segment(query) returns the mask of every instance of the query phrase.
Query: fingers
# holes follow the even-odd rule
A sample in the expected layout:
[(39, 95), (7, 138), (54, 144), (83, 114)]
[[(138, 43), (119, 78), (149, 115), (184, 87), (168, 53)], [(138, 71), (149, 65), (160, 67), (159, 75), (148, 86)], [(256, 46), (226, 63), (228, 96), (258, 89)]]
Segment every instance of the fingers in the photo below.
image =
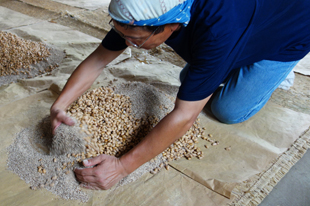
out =
[[(96, 167), (92, 167), (94, 168), (84, 168), (82, 169), (76, 168), (74, 171), (76, 175), (79, 180), (88, 182), (92, 180), (91, 177), (87, 177), (90, 176), (95, 179), (96, 175), (97, 176), (99, 175), (95, 171), (99, 169)], [(86, 160), (88, 159), (83, 160), (83, 162), (84, 166), (88, 167), (97, 165), (104, 161), (106, 157), (104, 157), (109, 155), (104, 155), (100, 155), (91, 159)]]
[(92, 189), (101, 189), (105, 190), (110, 188), (114, 185), (120, 180), (124, 177), (122, 170), (123, 170), (122, 166), (118, 163), (119, 159), (113, 156), (105, 155), (104, 154), (94, 158), (87, 160), (89, 161), (84, 161), (84, 165), (87, 166), (96, 166), (92, 168), (76, 169), (75, 170), (76, 177), (79, 182), (83, 183), (81, 186), (85, 188)]
[[(74, 170), (77, 180), (80, 182), (95, 182), (97, 181), (95, 176), (93, 175), (93, 171), (88, 170), (88, 171), (85, 169), (75, 169), (75, 172)], [(89, 169), (93, 169), (91, 168), (86, 168)], [(85, 170), (87, 171), (82, 171)]]
[(74, 120), (73, 122), (72, 118), (68, 117), (65, 112), (66, 111), (59, 110), (57, 111), (56, 112), (54, 120), (55, 118), (58, 121), (67, 125), (71, 125), (70, 126), (74, 125)]
[(91, 175), (80, 175), (79, 173), (80, 171), (78, 170), (85, 170), (83, 169), (76, 169), (75, 174), (76, 172), (76, 179), (81, 183), (80, 186), (87, 189), (98, 190), (100, 190), (100, 186), (99, 188), (97, 181), (98, 182), (96, 177)]
[(61, 123), (63, 123), (70, 126), (73, 126), (75, 123), (72, 118), (68, 117), (65, 112), (66, 111), (60, 110), (54, 110), (50, 112), (52, 113), (51, 114), (52, 126), (53, 134), (55, 134), (55, 130), (59, 127)]
[(84, 169), (80, 168), (76, 168), (74, 171), (76, 175), (85, 176), (95, 176), (95, 169), (97, 168), (82, 168)]
[(52, 125), (53, 130), (52, 128), (52, 134), (54, 135), (56, 130), (61, 124), (61, 122), (56, 122), (53, 124)]
[(81, 183), (80, 186), (87, 189), (97, 190), (101, 190), (102, 189), (99, 184), (99, 176), (97, 176), (95, 170), (97, 170), (97, 168), (88, 168), (84, 169), (75, 169), (75, 171), (76, 179)]
[(71, 126), (72, 126), (76, 123), (71, 119), (73, 118), (71, 118), (66, 115), (65, 116), (63, 122), (65, 124)]
[(101, 188), (94, 184), (90, 183), (81, 183), (80, 186), (87, 189), (96, 190), (101, 190)]
[(94, 166), (100, 163), (105, 160), (105, 159), (109, 157), (108, 155), (102, 154), (98, 156), (91, 159), (87, 159), (83, 160), (83, 165), (88, 167), (89, 166)]

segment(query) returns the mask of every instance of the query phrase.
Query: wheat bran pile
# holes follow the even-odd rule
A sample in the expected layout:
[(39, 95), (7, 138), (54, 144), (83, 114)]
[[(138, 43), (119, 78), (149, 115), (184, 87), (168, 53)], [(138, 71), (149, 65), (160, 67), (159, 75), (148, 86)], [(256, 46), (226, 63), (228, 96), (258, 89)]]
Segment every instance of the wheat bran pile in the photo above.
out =
[[(121, 84), (111, 88), (100, 87), (86, 93), (73, 103), (68, 110), (68, 114), (74, 117), (77, 122), (73, 128), (62, 124), (56, 131), (56, 135), (54, 139), (51, 133), (50, 122), (48, 117), (44, 119), (37, 125), (33, 127), (25, 129), (18, 134), (16, 140), (8, 149), (8, 168), (19, 175), (33, 189), (37, 189), (44, 188), (65, 199), (76, 199), (86, 203), (90, 195), (80, 189), (79, 184), (76, 180), (72, 171), (74, 167), (81, 167), (81, 161), (86, 158), (90, 158), (104, 153), (105, 154), (120, 156), (126, 152), (139, 142), (163, 117), (173, 109), (174, 105), (174, 98), (150, 85), (134, 82), (133, 83)], [(163, 168), (169, 169), (168, 162), (184, 157), (189, 159), (193, 157), (202, 158), (203, 154), (196, 144), (203, 131), (196, 122), (192, 128), (181, 138), (155, 158), (145, 164), (119, 182), (114, 189), (134, 181), (147, 172), (156, 173)]]
[[(89, 197), (85, 192), (81, 191), (79, 184), (75, 179), (73, 168), (78, 166), (78, 164), (75, 157), (71, 155), (70, 156), (64, 155), (50, 155), (50, 151), (52, 143), (51, 124), (49, 117), (46, 117), (36, 125), (22, 130), (17, 136), (13, 144), (8, 149), (8, 162), (7, 160), (8, 169), (13, 171), (15, 173), (30, 186), (32, 190), (45, 189), (65, 199), (77, 199), (83, 202), (88, 201)], [(76, 126), (71, 128), (71, 130), (77, 130)], [(65, 130), (64, 128), (60, 130)]]

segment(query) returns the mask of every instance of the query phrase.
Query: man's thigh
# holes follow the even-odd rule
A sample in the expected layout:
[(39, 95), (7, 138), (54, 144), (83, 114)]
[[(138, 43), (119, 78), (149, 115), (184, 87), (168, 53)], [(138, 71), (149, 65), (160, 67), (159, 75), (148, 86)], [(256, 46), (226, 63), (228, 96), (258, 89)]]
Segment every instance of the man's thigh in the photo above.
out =
[(243, 122), (258, 112), (266, 103), (275, 89), (285, 80), (287, 76), (299, 61), (284, 62), (265, 60), (253, 64), (243, 67), (232, 72), (224, 86), (215, 93), (213, 95), (211, 106), (212, 113), (222, 122), (230, 124)]

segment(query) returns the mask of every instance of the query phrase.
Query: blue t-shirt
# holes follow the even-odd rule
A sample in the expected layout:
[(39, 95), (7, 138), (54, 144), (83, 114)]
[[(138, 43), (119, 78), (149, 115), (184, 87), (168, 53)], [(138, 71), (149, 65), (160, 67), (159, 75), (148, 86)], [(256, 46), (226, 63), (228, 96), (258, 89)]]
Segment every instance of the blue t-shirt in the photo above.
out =
[[(310, 0), (200, 0), (195, 0), (191, 9), (191, 19), (187, 27), (183, 27), (172, 35), (165, 43), (172, 47), (184, 60), (190, 64), (189, 70), (179, 89), (178, 98), (189, 101), (194, 101), (203, 99), (211, 95), (226, 78), (232, 70), (263, 60), (290, 61), (302, 59), (310, 50)], [(106, 42), (111, 42), (107, 36), (116, 36), (116, 32), (110, 32), (103, 41), (103, 45), (108, 49), (115, 50)]]

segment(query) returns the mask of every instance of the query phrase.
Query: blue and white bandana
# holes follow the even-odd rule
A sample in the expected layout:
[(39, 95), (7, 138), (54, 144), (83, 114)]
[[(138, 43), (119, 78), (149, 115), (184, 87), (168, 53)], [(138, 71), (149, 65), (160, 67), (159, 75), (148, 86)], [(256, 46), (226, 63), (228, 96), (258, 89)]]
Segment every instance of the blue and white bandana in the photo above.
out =
[(125, 24), (129, 24), (137, 26), (158, 26), (167, 24), (172, 23), (179, 23), (186, 27), (189, 22), (191, 16), (190, 12), (192, 4), (194, 0), (111, 0), (109, 7), (109, 13), (111, 17), (115, 20)]

